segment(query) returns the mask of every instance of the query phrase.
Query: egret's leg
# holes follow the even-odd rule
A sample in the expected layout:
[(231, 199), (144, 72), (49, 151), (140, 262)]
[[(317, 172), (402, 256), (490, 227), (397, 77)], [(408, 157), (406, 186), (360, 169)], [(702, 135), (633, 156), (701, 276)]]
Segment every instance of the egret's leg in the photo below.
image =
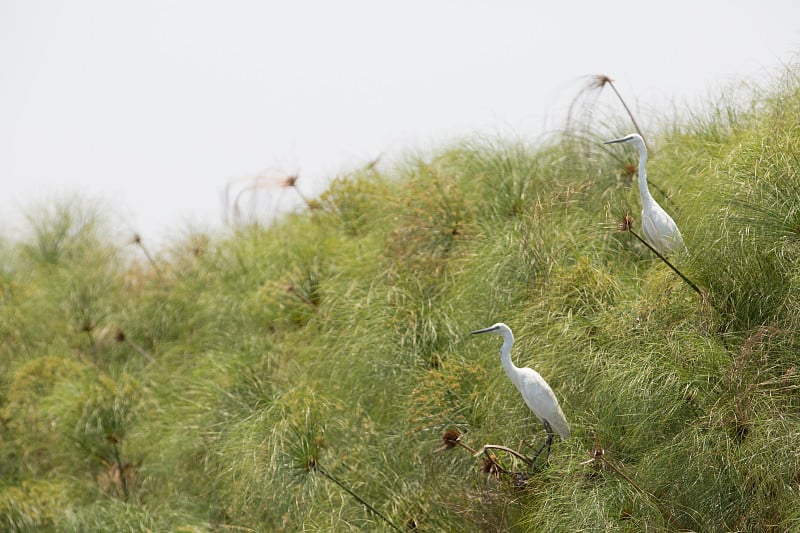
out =
[[(543, 424), (545, 427), (547, 435), (545, 442), (542, 448), (546, 448), (547, 453), (547, 457), (549, 458), (550, 448), (551, 450), (551, 445), (554, 439), (554, 433), (550, 425), (547, 421), (544, 421)], [(538, 454), (537, 452), (537, 457), (542, 452), (541, 448)]]
[(542, 422), (545, 428), (547, 433), (547, 437), (545, 441), (536, 453), (531, 459), (532, 463), (535, 462), (545, 448), (547, 448), (548, 456), (549, 456), (550, 449), (554, 436), (554, 434), (550, 425), (547, 421), (543, 420)]

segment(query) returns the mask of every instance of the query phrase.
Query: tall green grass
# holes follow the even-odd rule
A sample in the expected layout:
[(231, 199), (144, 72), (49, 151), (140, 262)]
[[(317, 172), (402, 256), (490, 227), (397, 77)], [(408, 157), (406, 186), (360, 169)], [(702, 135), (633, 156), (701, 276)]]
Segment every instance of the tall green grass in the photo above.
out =
[[(599, 142), (618, 117), (603, 117), (601, 126), (532, 146), (513, 140), (473, 138), (424, 158), (410, 158), (387, 172), (368, 167), (337, 178), (307, 212), (290, 215), (272, 226), (240, 225), (223, 235), (189, 235), (154, 256), (147, 243), (115, 236), (90, 208), (73, 202), (33, 211), (30, 235), (17, 244), (3, 243), (0, 291), (0, 527), (13, 531), (342, 531), (403, 529), (425, 531), (534, 531), (793, 530), (799, 525), (800, 450), (798, 247), (800, 191), (800, 87), (789, 75), (768, 94), (754, 93), (752, 106), (734, 106), (726, 100), (649, 136), (654, 194), (675, 217), (689, 250), (673, 261), (702, 290), (699, 296), (630, 234), (616, 229), (621, 216), (640, 212), (631, 172), (634, 154), (607, 151)], [(545, 433), (501, 371), (497, 341), (469, 338), (468, 331), (499, 321), (509, 323), (518, 339), (512, 356), (517, 364), (535, 367), (552, 385), (574, 430), (570, 441), (555, 441), (547, 466), (512, 478), (463, 448), (442, 445), (444, 431), (459, 430), (461, 442), (477, 450), (489, 442), (530, 453)]]

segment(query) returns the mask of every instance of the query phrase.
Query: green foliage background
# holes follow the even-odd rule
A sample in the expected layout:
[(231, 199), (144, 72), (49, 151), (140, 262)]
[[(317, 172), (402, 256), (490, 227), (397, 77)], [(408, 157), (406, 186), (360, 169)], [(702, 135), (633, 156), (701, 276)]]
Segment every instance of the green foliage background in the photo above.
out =
[[(748, 106), (723, 102), (652, 136), (649, 169), (655, 196), (673, 215), (684, 234), (689, 253), (673, 259), (680, 270), (703, 289), (700, 297), (616, 223), (629, 211), (637, 220), (640, 205), (630, 169), (636, 154), (598, 143), (628, 129), (587, 127), (536, 146), (496, 139), (472, 139), (382, 173), (370, 167), (339, 177), (309, 209), (266, 228), (246, 224), (223, 236), (190, 235), (175, 242), (153, 262), (130, 260), (135, 248), (114, 238), (101, 213), (75, 199), (32, 214), (29, 236), (0, 250), (0, 530), (19, 531), (321, 531), (389, 530), (390, 526), (340, 487), (345, 484), (399, 528), (423, 531), (784, 531), (800, 529), (800, 374), (798, 367), (800, 304), (800, 86), (793, 71), (771, 93), (755, 93)], [(442, 449), (442, 432), (457, 428), (468, 445), (537, 443), (544, 433), (499, 367), (499, 339), (469, 338), (468, 331), (502, 321), (514, 328), (516, 363), (537, 368), (553, 387), (574, 430), (570, 441), (556, 440), (547, 468), (536, 469), (524, 482), (492, 474), (462, 448)]]

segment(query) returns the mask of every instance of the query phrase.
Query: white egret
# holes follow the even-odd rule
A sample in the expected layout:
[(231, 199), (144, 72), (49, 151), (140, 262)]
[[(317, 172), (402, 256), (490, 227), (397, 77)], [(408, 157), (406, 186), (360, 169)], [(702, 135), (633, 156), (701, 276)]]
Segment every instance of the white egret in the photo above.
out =
[(471, 332), (471, 334), (494, 333), (502, 336), (504, 340), (501, 349), (501, 360), (503, 368), (511, 381), (520, 392), (525, 402), (542, 423), (547, 433), (547, 438), (545, 442), (533, 457), (534, 462), (546, 446), (549, 451), (554, 435), (554, 430), (563, 440), (570, 437), (570, 428), (556, 397), (551, 388), (538, 372), (528, 367), (519, 368), (511, 361), (510, 354), (514, 341), (512, 330), (503, 323), (496, 323), (490, 327)]
[(638, 177), (638, 183), (642, 207), (642, 231), (646, 240), (660, 253), (665, 256), (675, 252), (679, 252), (685, 249), (682, 236), (675, 222), (655, 200), (650, 193), (648, 188), (646, 174), (647, 149), (644, 141), (640, 135), (633, 133), (621, 138), (604, 142), (606, 144), (625, 142), (631, 142), (637, 149), (639, 154)]

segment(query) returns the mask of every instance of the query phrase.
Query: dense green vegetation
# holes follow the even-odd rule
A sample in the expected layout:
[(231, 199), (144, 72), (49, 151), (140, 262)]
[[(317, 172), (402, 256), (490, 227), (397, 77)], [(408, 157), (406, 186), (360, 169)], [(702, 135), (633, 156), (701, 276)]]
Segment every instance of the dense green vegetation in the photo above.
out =
[[(370, 167), (337, 179), (311, 208), (267, 228), (243, 225), (225, 236), (188, 235), (148, 262), (126, 239), (116, 240), (98, 212), (76, 201), (34, 213), (27, 237), (0, 250), (0, 530), (20, 531), (309, 531), (388, 530), (453, 531), (701, 530), (710, 532), (800, 529), (800, 208), (800, 85), (792, 77), (768, 94), (755, 96), (750, 107), (723, 103), (651, 136), (650, 174), (655, 196), (678, 222), (689, 250), (673, 262), (703, 290), (701, 297), (617, 223), (630, 211), (636, 232), (640, 202), (632, 174), (633, 149), (598, 142), (627, 132), (628, 126), (564, 137), (535, 147), (502, 140), (472, 140), (383, 174)], [(441, 443), (445, 430), (458, 430), (467, 445), (501, 444), (530, 453), (545, 434), (499, 367), (499, 338), (469, 338), (468, 331), (500, 321), (508, 323), (516, 333), (515, 362), (538, 369), (556, 391), (574, 433), (568, 441), (555, 440), (548, 467), (530, 470), (524, 478), (499, 474), (459, 446), (449, 449)], [(498, 460), (511, 469), (514, 459), (498, 452)], [(371, 512), (349, 489), (386, 518)]]

